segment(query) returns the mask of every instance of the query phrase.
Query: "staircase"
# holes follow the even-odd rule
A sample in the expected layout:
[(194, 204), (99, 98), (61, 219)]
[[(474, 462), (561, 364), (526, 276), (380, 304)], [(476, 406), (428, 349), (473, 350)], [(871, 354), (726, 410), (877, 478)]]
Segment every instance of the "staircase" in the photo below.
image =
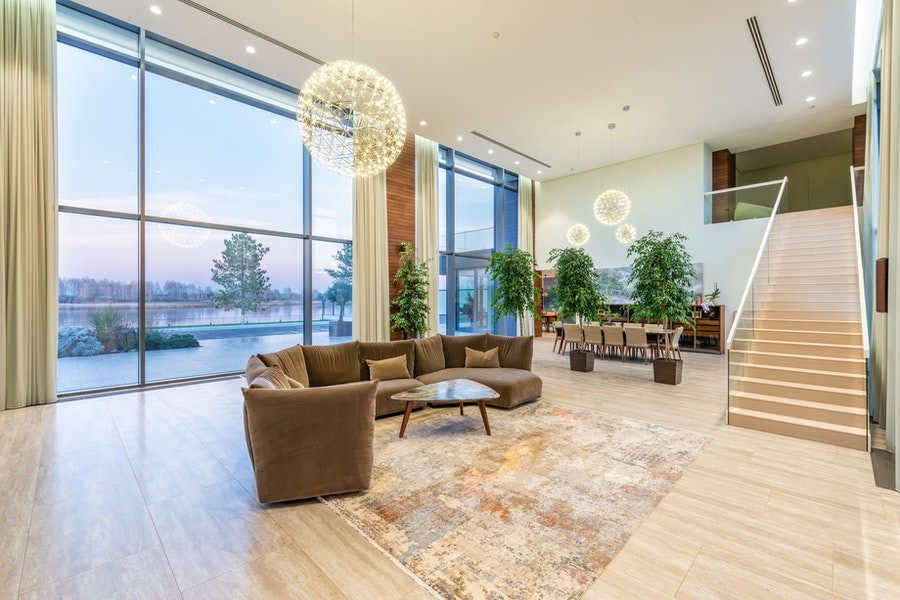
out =
[(729, 424), (737, 426), (864, 450), (868, 444), (868, 429), (866, 367), (862, 343), (853, 208), (845, 207), (781, 214), (777, 216), (768, 250), (754, 283), (752, 307), (742, 316), (735, 333), (729, 360)]

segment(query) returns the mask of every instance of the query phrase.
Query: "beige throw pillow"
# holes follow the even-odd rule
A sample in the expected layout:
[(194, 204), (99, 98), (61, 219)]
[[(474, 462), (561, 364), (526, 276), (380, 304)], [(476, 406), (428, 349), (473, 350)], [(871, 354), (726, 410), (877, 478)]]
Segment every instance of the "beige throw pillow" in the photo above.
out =
[(370, 380), (378, 379), (384, 381), (398, 379), (407, 379), (411, 378), (407, 364), (407, 358), (404, 354), (396, 357), (380, 360), (365, 359), (370, 372)]
[(291, 389), (301, 389), (306, 387), (300, 382), (290, 377), (286, 377), (287, 381)]
[(466, 368), (500, 368), (498, 347), (483, 352), (467, 347), (465, 349), (466, 356), (465, 365)]
[(278, 366), (271, 366), (255, 377), (250, 387), (252, 388), (275, 389), (288, 389), (292, 387), (284, 371)]

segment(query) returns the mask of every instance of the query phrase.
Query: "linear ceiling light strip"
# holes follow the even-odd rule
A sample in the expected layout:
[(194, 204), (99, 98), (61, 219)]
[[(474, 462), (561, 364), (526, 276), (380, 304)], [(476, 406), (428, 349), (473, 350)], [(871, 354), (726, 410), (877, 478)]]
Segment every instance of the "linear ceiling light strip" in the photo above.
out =
[(326, 62), (299, 49), (248, 26), (232, 19), (207, 7), (192, 0), (177, 0), (180, 2), (199, 11), (203, 12), (225, 23), (242, 30), (263, 40), (320, 65), (325, 65)]
[(766, 47), (762, 37), (757, 18), (755, 16), (746, 20), (760, 63), (762, 67), (774, 102), (776, 106), (782, 106), (783, 102), (781, 96), (768, 55)]
[(533, 162), (548, 168), (552, 168), (552, 166), (531, 156), (526, 154), (500, 142), (485, 135), (477, 131), (472, 131), (471, 133), (476, 136), (500, 147)]

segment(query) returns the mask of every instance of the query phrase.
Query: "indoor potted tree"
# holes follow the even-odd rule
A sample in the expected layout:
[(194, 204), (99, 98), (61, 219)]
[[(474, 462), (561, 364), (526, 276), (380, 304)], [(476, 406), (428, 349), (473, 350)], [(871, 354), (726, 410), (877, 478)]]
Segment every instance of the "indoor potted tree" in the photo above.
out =
[[(607, 307), (606, 299), (600, 292), (597, 272), (589, 255), (581, 248), (568, 247), (563, 249), (557, 248), (550, 251), (549, 261), (556, 271), (556, 289), (558, 312), (562, 320), (573, 319), (580, 323), (587, 321), (598, 320)], [(594, 356), (592, 352), (587, 352), (580, 346), (570, 352), (570, 366), (571, 370), (588, 371), (593, 370)]]
[(405, 339), (413, 339), (425, 334), (429, 331), (427, 320), (430, 310), (426, 300), (429, 286), (428, 275), (428, 267), (426, 261), (417, 261), (414, 249), (410, 242), (402, 242), (400, 255), (401, 261), (392, 282), (400, 287), (397, 296), (390, 304), (397, 310), (391, 315), (391, 330), (396, 331), (402, 331)]
[(534, 319), (539, 293), (534, 284), (534, 272), (536, 263), (531, 253), (507, 244), (504, 250), (493, 254), (489, 260), (486, 273), (495, 280), (495, 288), (492, 303), (496, 320), (503, 315), (516, 316), (519, 320), (519, 335), (524, 335), (524, 325), (526, 318)]
[[(632, 310), (634, 317), (662, 324), (666, 330), (670, 322), (691, 323), (692, 287), (691, 280), (695, 273), (692, 257), (685, 248), (686, 236), (679, 233), (666, 236), (661, 232), (652, 230), (628, 247), (627, 256), (633, 258), (631, 274), (628, 281), (634, 285), (632, 295), (634, 302)], [(675, 385), (681, 382), (682, 362), (667, 354), (653, 362), (654, 381)]]

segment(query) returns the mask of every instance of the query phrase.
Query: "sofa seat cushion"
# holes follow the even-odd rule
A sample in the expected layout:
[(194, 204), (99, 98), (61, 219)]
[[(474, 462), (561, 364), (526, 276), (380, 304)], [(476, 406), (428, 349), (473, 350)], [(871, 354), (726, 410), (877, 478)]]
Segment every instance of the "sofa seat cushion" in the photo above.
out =
[[(318, 345), (302, 346), (303, 353), (308, 375), (308, 385), (312, 387), (319, 387), (360, 381), (360, 369), (357, 346), (359, 342), (351, 342), (333, 345)], [(303, 379), (297, 380), (303, 383)]]
[[(379, 380), (376, 395), (376, 416), (381, 416), (403, 412), (405, 410), (406, 402), (391, 400), (392, 395), (411, 389), (422, 386), (421, 382), (415, 379), (396, 379), (392, 380)], [(420, 408), (425, 406), (426, 402), (415, 402), (413, 408)]]
[(486, 401), (488, 405), (505, 408), (513, 407), (540, 397), (542, 390), (542, 379), (530, 371), (501, 367), (499, 368), (449, 368), (439, 371), (419, 376), (419, 381), (426, 384), (430, 384), (457, 378), (468, 379), (490, 387), (500, 395), (499, 399)]

